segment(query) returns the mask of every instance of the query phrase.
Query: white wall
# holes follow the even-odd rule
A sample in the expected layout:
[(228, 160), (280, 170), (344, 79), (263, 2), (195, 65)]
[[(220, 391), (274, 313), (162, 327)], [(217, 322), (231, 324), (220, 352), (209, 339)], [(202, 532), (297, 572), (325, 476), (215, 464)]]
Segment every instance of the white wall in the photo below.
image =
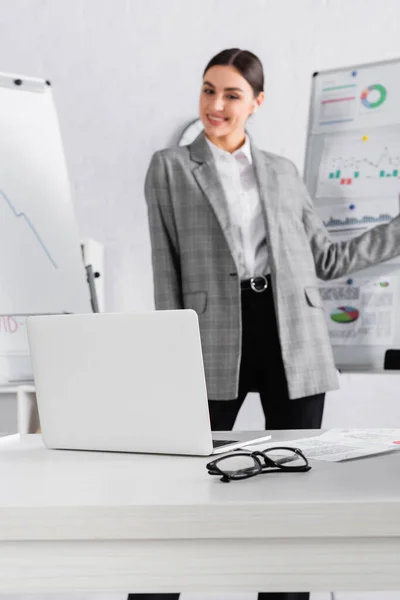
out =
[(197, 115), (197, 105), (202, 71), (209, 58), (224, 47), (240, 46), (256, 52), (264, 63), (266, 78), (266, 101), (252, 128), (254, 139), (262, 148), (289, 156), (302, 171), (311, 76), (314, 70), (397, 57), (400, 53), (398, 26), (399, 0), (252, 0), (246, 3), (239, 0), (0, 0), (0, 70), (51, 79), (60, 119), (81, 236), (93, 238), (105, 244), (107, 277), (106, 309), (118, 311), (153, 307), (149, 241), (143, 191), (144, 176), (152, 151), (176, 143), (182, 128)]

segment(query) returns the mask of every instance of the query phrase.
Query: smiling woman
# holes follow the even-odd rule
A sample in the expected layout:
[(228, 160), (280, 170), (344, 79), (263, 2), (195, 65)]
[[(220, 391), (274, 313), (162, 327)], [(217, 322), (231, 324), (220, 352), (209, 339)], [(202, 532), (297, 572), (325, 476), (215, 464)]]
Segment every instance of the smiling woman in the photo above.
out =
[[(203, 128), (192, 143), (155, 152), (146, 176), (145, 189), (151, 238), (155, 303), (157, 309), (191, 309), (196, 311), (199, 320), (212, 430), (231, 430), (248, 392), (257, 391), (260, 395), (267, 430), (321, 428), (325, 392), (339, 387), (318, 281), (334, 279), (400, 255), (400, 217), (347, 241), (332, 241), (317, 213), (295, 166), (287, 159), (258, 149), (246, 132), (247, 119), (262, 105), (264, 98), (264, 76), (261, 61), (250, 51), (234, 48), (224, 50), (211, 59), (204, 70), (200, 93), (199, 114)], [(307, 600), (308, 593), (276, 593), (271, 596), (267, 593), (259, 593), (259, 600)], [(152, 600), (169, 597), (153, 595)]]

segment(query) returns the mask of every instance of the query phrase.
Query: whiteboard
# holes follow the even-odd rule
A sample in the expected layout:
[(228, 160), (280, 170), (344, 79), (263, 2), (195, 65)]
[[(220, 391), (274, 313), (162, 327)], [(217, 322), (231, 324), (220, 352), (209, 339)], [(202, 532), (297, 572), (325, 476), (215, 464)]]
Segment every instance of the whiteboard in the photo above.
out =
[(31, 314), (90, 311), (90, 300), (81, 253), (77, 227), (74, 217), (69, 184), (61, 137), (50, 85), (42, 80), (0, 73), (0, 310), (0, 314)]
[(91, 312), (90, 295), (74, 213), (61, 136), (50, 83), (40, 79), (17, 75), (0, 73), (0, 321), (0, 380), (12, 358), (11, 372), (16, 378), (30, 374), (30, 365), (24, 315), (54, 313), (72, 313)]
[[(400, 171), (400, 59), (317, 72), (313, 75), (309, 114), (304, 179), (316, 208), (334, 241), (347, 240), (379, 224), (388, 222), (399, 213)], [(359, 369), (366, 370), (383, 369), (386, 349), (400, 348), (400, 259), (396, 258), (338, 280), (321, 284), (321, 292), (324, 302), (324, 309), (337, 366), (345, 370)]]

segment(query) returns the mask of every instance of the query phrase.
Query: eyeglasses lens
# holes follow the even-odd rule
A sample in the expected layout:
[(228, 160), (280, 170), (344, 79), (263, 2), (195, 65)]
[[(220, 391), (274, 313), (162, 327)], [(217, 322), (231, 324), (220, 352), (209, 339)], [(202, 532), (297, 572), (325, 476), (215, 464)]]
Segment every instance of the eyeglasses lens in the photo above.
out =
[(260, 471), (260, 466), (256, 459), (250, 455), (240, 454), (236, 455), (228, 456), (220, 460), (217, 465), (220, 470), (231, 478), (242, 478), (251, 475)]
[(305, 466), (306, 462), (302, 456), (292, 450), (288, 450), (281, 448), (274, 449), (267, 449), (263, 451), (264, 454), (278, 465), (278, 466), (292, 468), (300, 468)]

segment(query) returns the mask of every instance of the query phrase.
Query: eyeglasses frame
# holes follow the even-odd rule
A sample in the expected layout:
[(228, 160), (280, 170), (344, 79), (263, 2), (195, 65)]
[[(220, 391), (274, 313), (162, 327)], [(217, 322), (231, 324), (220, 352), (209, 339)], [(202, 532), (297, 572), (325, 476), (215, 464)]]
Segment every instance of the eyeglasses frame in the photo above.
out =
[[(259, 451), (248, 452), (242, 449), (219, 457), (206, 465), (209, 474), (221, 476), (221, 481), (225, 482), (236, 481), (250, 478), (260, 474), (275, 472), (306, 472), (311, 470), (308, 460), (301, 450), (298, 448), (282, 446), (275, 446)], [(240, 455), (251, 456), (254, 461), (254, 467), (258, 468), (254, 472), (250, 472), (241, 476), (230, 475), (217, 466), (218, 463), (229, 457), (234, 457)], [(300, 466), (294, 467), (287, 466), (278, 460), (276, 461), (267, 456), (268, 452), (280, 450), (290, 451), (299, 456), (304, 460), (305, 464)], [(264, 461), (263, 465), (260, 459)]]

